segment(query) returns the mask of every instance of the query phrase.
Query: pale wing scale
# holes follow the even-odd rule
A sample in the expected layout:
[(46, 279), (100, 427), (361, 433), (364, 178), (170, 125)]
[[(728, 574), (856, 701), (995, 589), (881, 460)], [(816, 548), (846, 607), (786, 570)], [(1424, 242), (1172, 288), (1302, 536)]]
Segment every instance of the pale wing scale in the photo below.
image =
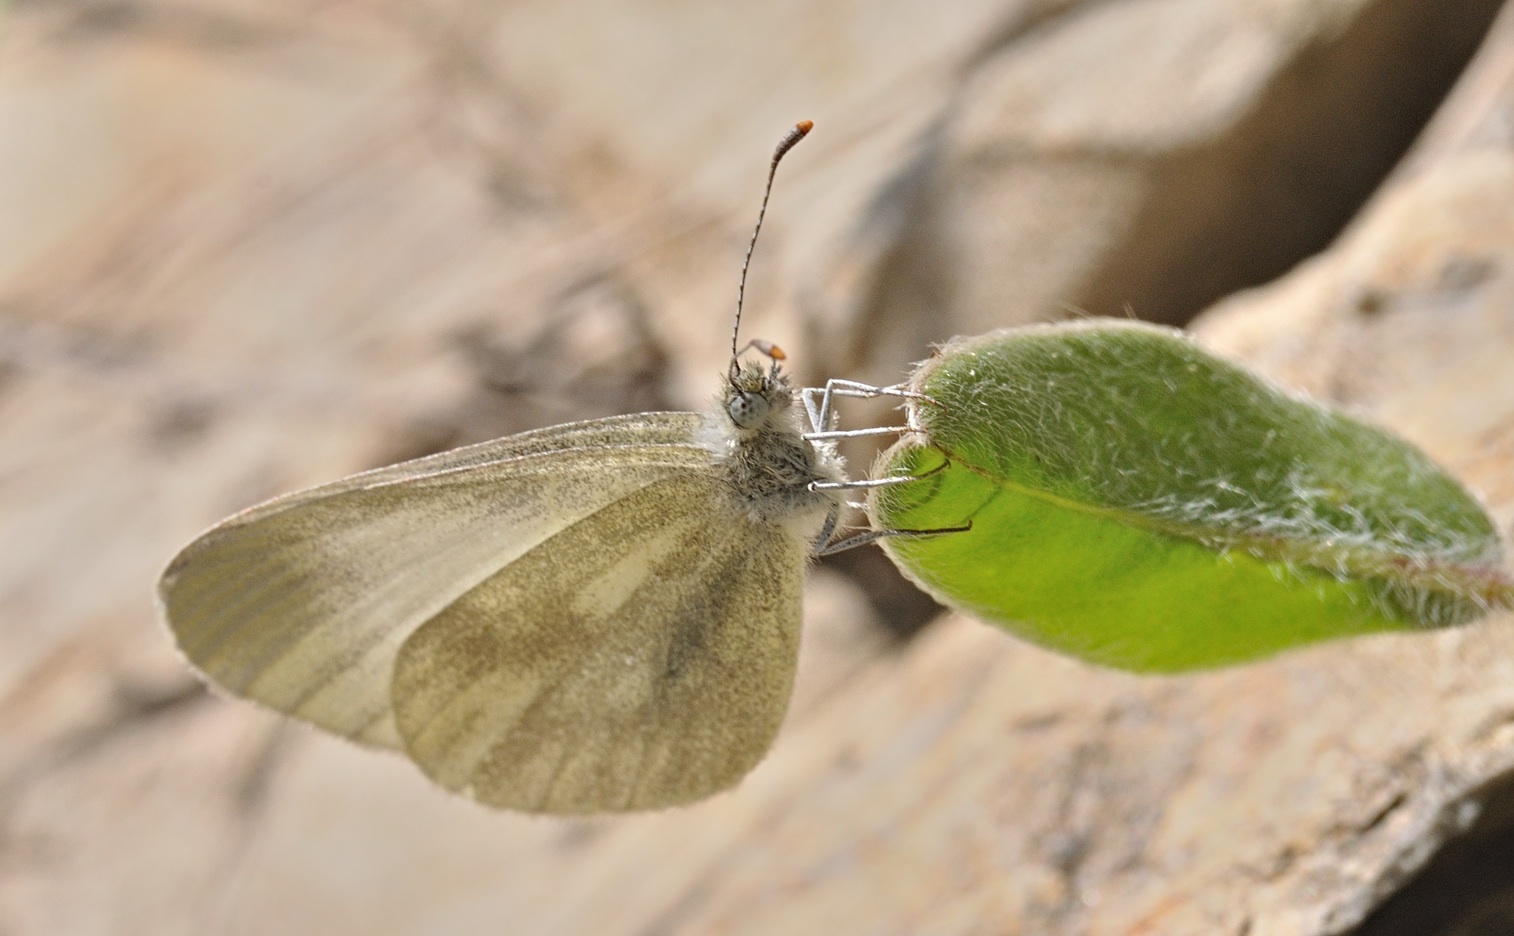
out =
[(771, 744), (787, 708), (796, 662), (806, 542), (779, 524), (727, 508), (729, 495), (715, 471), (684, 471), (638, 489), (564, 529), (448, 605), (409, 637), (397, 659), (392, 696), (397, 724), (408, 754), (437, 782), (492, 806), (558, 813), (660, 808), (691, 802), (733, 785), (760, 760)]
[(531, 432), (370, 472), (280, 498), (236, 515), (204, 534), (173, 559), (158, 588), (166, 619), (190, 662), (229, 690), (366, 743), (398, 747), (388, 695), (396, 653), (408, 634), (456, 598), (561, 529), (661, 478), (709, 467), (710, 453), (694, 443), (701, 420), (696, 414), (664, 413), (596, 420)]

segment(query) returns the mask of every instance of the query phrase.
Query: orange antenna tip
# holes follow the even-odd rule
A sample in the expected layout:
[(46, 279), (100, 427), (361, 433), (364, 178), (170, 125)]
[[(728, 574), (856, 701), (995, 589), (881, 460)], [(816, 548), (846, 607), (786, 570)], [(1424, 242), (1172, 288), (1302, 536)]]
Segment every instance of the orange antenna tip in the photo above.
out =
[(778, 163), (786, 153), (812, 130), (814, 125), (812, 121), (803, 120), (798, 123), (781, 139), (776, 148), (772, 160), (772, 168), (776, 169)]
[(780, 347), (769, 341), (762, 339), (751, 339), (736, 352), (736, 358), (748, 349), (754, 349), (773, 360), (778, 361), (786, 360), (786, 354)]

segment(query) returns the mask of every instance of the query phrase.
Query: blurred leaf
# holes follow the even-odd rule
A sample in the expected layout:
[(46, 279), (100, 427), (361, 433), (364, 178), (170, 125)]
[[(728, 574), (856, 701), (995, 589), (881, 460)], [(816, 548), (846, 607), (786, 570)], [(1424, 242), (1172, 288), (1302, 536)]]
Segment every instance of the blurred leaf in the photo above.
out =
[(941, 529), (971, 523), (970, 532), (883, 541), (897, 565), (938, 600), (1044, 646), (1109, 666), (1167, 672), (1235, 663), (1318, 640), (1368, 632), (1458, 624), (1514, 597), (1494, 526), (1476, 499), (1418, 450), (1386, 433), (1293, 395), (1202, 350), (1176, 330), (1109, 320), (1027, 328), (954, 341), (918, 368), (911, 386), (931, 399), (910, 404), (912, 420), (922, 431), (905, 437), (884, 455), (876, 475), (934, 473), (913, 483), (875, 489), (868, 510), (879, 529)]

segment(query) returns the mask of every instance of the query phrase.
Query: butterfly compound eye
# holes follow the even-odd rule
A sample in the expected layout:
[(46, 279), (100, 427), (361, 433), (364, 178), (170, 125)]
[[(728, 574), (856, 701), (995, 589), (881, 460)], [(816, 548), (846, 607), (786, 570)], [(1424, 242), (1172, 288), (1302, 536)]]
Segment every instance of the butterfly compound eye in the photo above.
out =
[(739, 427), (745, 429), (753, 429), (760, 425), (768, 416), (770, 407), (766, 398), (762, 395), (738, 390), (729, 397), (726, 404), (727, 412), (734, 423)]

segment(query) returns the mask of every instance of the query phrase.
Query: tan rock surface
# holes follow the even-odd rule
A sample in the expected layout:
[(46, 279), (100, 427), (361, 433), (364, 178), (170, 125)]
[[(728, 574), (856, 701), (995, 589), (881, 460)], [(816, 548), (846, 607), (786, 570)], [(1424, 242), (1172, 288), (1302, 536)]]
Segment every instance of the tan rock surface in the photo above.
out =
[[(924, 283), (901, 288), (899, 270), (878, 271), (889, 292), (852, 315), (821, 319), (860, 346), (847, 368), (892, 367), (927, 340), (1080, 312), (1182, 323), (1225, 293), (1279, 276), (1299, 257), (1323, 248), (1397, 158), (1469, 54), (1497, 3), (1257, 2), (1212, 3), (1207, 0), (1138, 0), (1126, 3), (1088, 4), (1032, 23), (990, 51), (966, 74), (939, 129), (889, 195), (913, 192), (912, 217), (897, 244), (878, 255)], [(908, 313), (907, 305), (923, 301), (935, 308), (927, 320)], [(851, 264), (833, 264), (817, 276), (851, 275)]]
[[(1149, 221), (1181, 214), (1187, 172), (1241, 182), (1255, 201), (1293, 162), (1236, 158), (1236, 134), (1319, 73), (1368, 87), (1329, 102), (1379, 101), (1407, 83), (1432, 96), (1455, 42), (1351, 44), (1369, 25), (1390, 39), (1435, 9), (1430, 35), (1476, 32), (1478, 4), (1397, 3), (966, 2), (940, 17), (934, 5), (666, 6), (174, 2), (17, 5), (0, 39), (0, 930), (14, 933), (928, 932), (1325, 934), (1344, 931), (1479, 811), (1472, 792), (1511, 767), (1514, 678), (1507, 616), (1462, 633), (1355, 641), (1228, 672), (1158, 681), (1091, 669), (954, 618), (902, 645), (878, 629), (856, 583), (822, 569), (809, 591), (805, 658), (790, 722), (770, 758), (735, 791), (681, 812), (579, 823), (493, 814), (435, 791), (402, 759), (369, 753), (198, 690), (155, 621), (150, 587), (168, 555), (208, 522), (266, 495), (435, 447), (580, 415), (702, 402), (726, 335), (724, 323), (769, 143), (796, 116), (821, 124), (786, 171), (754, 275), (753, 332), (787, 343), (806, 372), (878, 378), (976, 315), (1037, 318), (1096, 294), (1145, 305), (1151, 280), (1192, 276), (1192, 256), (1131, 248), (1130, 232), (1173, 231), (1165, 244), (1205, 243), (1215, 291), (1256, 280), (1232, 241)], [(1331, 251), (1271, 288), (1238, 297), (1199, 326), (1213, 345), (1402, 431), (1485, 493), (1504, 529), (1514, 517), (1514, 318), (1510, 318), (1514, 156), (1505, 128), (1512, 40), (1505, 22), (1407, 167)], [(1066, 151), (1138, 153), (1063, 175)], [(1369, 191), (1371, 159), (1325, 162)], [(1307, 140), (1334, 111), (1318, 106), (1282, 142)], [(1259, 241), (1273, 233), (1220, 199)], [(1369, 124), (1346, 138), (1381, 154)], [(1129, 107), (1107, 109), (1111, 86), (1129, 91)]]

